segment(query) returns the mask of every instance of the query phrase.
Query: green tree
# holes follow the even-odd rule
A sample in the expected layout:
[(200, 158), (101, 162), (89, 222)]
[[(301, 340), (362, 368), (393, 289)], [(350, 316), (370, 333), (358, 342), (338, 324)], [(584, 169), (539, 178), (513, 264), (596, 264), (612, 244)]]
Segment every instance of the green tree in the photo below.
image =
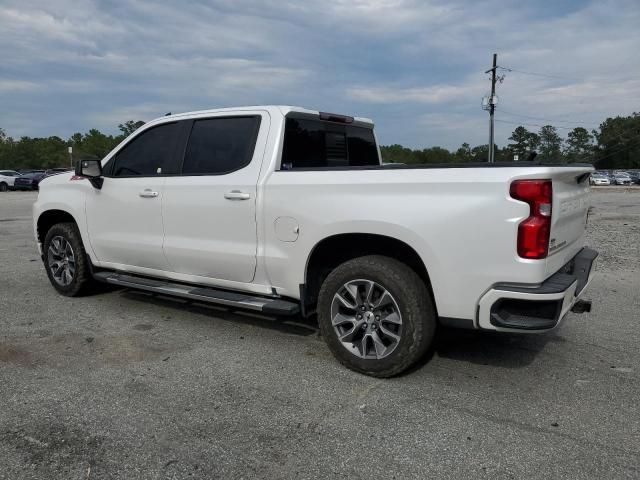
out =
[(540, 145), (539, 147), (540, 151), (540, 160), (548, 162), (561, 162), (562, 153), (561, 149), (562, 145), (562, 139), (558, 134), (556, 128), (550, 125), (546, 125), (541, 128), (539, 133)]
[(593, 135), (586, 129), (582, 127), (577, 127), (568, 133), (566, 142), (565, 155), (566, 161), (571, 162), (591, 162), (593, 155)]
[(512, 135), (508, 138), (513, 142), (507, 145), (513, 155), (518, 155), (519, 160), (526, 160), (531, 149), (531, 145), (532, 135), (536, 135), (529, 132), (524, 126), (518, 126), (512, 133)]
[(536, 133), (535, 132), (531, 132), (529, 138), (528, 147), (529, 145), (529, 153), (533, 152), (537, 152), (540, 148), (541, 140), (540, 136)]
[(489, 148), (488, 144), (483, 144), (485, 145), (481, 145), (471, 148), (471, 155), (472, 161), (477, 162), (484, 162), (488, 161), (488, 156)]
[(124, 136), (127, 137), (131, 134), (136, 130), (145, 124), (145, 122), (143, 121), (134, 121), (130, 120), (128, 121), (127, 121), (123, 124), (119, 124), (118, 127)]
[(419, 163), (450, 163), (454, 161), (454, 155), (448, 150), (438, 146), (427, 148), (422, 150), (418, 152)]
[(69, 140), (71, 144), (76, 146), (78, 147), (80, 146), (82, 142), (83, 136), (81, 133), (77, 132), (72, 135)]
[(471, 149), (470, 144), (464, 142), (458, 149), (455, 154), (455, 161), (460, 162), (468, 162), (472, 160)]
[[(508, 146), (501, 148), (497, 145), (495, 145), (495, 162), (509, 162), (513, 161), (513, 154), (511, 150)], [(521, 156), (518, 160), (524, 160)]]
[(63, 166), (67, 166), (69, 163), (67, 149), (67, 143), (63, 140), (56, 136), (45, 138), (41, 138), (21, 137), (19, 141), (15, 143), (11, 149), (9, 163), (12, 168), (49, 168)]
[(74, 145), (74, 157), (78, 158), (87, 157), (102, 159), (102, 158), (119, 143), (118, 139), (110, 135), (106, 135), (96, 129), (92, 129), (84, 135), (76, 133), (70, 138), (70, 142)]
[(403, 163), (405, 164), (418, 163), (415, 157), (415, 152), (408, 148), (402, 146), (398, 144), (394, 144), (389, 146), (381, 146), (381, 153), (383, 162), (392, 163)]
[(634, 113), (630, 116), (624, 117), (607, 118), (600, 126), (600, 132), (593, 131), (597, 141), (597, 146), (594, 161), (597, 168), (640, 168), (640, 113)]
[(7, 169), (13, 168), (13, 164), (11, 161), (11, 153), (13, 145), (13, 139), (7, 136), (4, 129), (0, 128), (0, 168)]

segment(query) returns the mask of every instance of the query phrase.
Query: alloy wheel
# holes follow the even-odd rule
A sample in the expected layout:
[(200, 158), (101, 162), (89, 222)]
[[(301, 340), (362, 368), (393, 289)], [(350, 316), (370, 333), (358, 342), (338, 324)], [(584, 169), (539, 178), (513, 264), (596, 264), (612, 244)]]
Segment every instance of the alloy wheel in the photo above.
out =
[(355, 356), (365, 359), (382, 359), (391, 354), (399, 344), (402, 334), (402, 316), (396, 300), (386, 288), (374, 281), (365, 279), (357, 279), (345, 283), (334, 295), (331, 306), (331, 319), (334, 330), (339, 340), (345, 348)]
[(53, 279), (61, 286), (68, 286), (73, 280), (75, 275), (76, 267), (75, 257), (73, 249), (70, 243), (63, 236), (55, 236), (51, 241), (48, 250), (47, 261), (48, 259), (48, 266), (51, 272)]

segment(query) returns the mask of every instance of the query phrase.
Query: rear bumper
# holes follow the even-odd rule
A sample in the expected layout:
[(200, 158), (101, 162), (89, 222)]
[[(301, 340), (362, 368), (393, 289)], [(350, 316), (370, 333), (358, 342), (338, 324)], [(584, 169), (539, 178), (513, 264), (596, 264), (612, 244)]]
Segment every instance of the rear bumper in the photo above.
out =
[(593, 278), (595, 262), (598, 252), (589, 248), (583, 248), (569, 263), (541, 284), (532, 286), (520, 285), (516, 286), (498, 285), (489, 290), (480, 300), (478, 307), (477, 327), (481, 329), (504, 331), (518, 331), (541, 332), (549, 330), (557, 326), (577, 301)]

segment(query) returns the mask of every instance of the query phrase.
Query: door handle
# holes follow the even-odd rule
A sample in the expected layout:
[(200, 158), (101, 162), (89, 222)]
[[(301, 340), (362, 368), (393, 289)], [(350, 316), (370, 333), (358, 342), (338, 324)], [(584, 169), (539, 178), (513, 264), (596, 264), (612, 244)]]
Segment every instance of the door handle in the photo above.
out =
[(242, 192), (238, 190), (233, 190), (224, 194), (224, 198), (230, 200), (247, 200), (251, 198), (251, 195), (248, 193)]
[(158, 197), (159, 193), (157, 191), (153, 191), (150, 189), (146, 189), (140, 192), (139, 191), (139, 196), (145, 198), (153, 198)]

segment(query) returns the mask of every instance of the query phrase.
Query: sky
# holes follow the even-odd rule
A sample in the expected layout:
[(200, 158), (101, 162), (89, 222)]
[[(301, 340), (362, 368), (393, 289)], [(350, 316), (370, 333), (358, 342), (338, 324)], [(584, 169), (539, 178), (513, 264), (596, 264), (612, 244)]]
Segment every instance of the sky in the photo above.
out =
[(488, 114), (481, 109), (481, 98), (490, 92), (488, 69), (496, 52), (504, 79), (497, 87), (496, 143), (503, 146), (517, 124), (537, 131), (541, 125), (554, 124), (563, 136), (576, 125), (595, 129), (606, 117), (640, 112), (640, 0), (437, 1), (425, 0), (212, 0), (208, 1), (84, 0), (0, 0), (0, 125), (10, 137), (55, 135), (66, 138), (94, 127), (108, 133), (118, 133), (118, 124), (130, 120), (150, 120), (166, 113), (245, 105), (276, 104), (296, 105), (318, 110), (373, 118), (381, 145), (398, 143), (415, 149), (436, 146), (455, 149), (465, 141), (473, 145), (488, 143)]

